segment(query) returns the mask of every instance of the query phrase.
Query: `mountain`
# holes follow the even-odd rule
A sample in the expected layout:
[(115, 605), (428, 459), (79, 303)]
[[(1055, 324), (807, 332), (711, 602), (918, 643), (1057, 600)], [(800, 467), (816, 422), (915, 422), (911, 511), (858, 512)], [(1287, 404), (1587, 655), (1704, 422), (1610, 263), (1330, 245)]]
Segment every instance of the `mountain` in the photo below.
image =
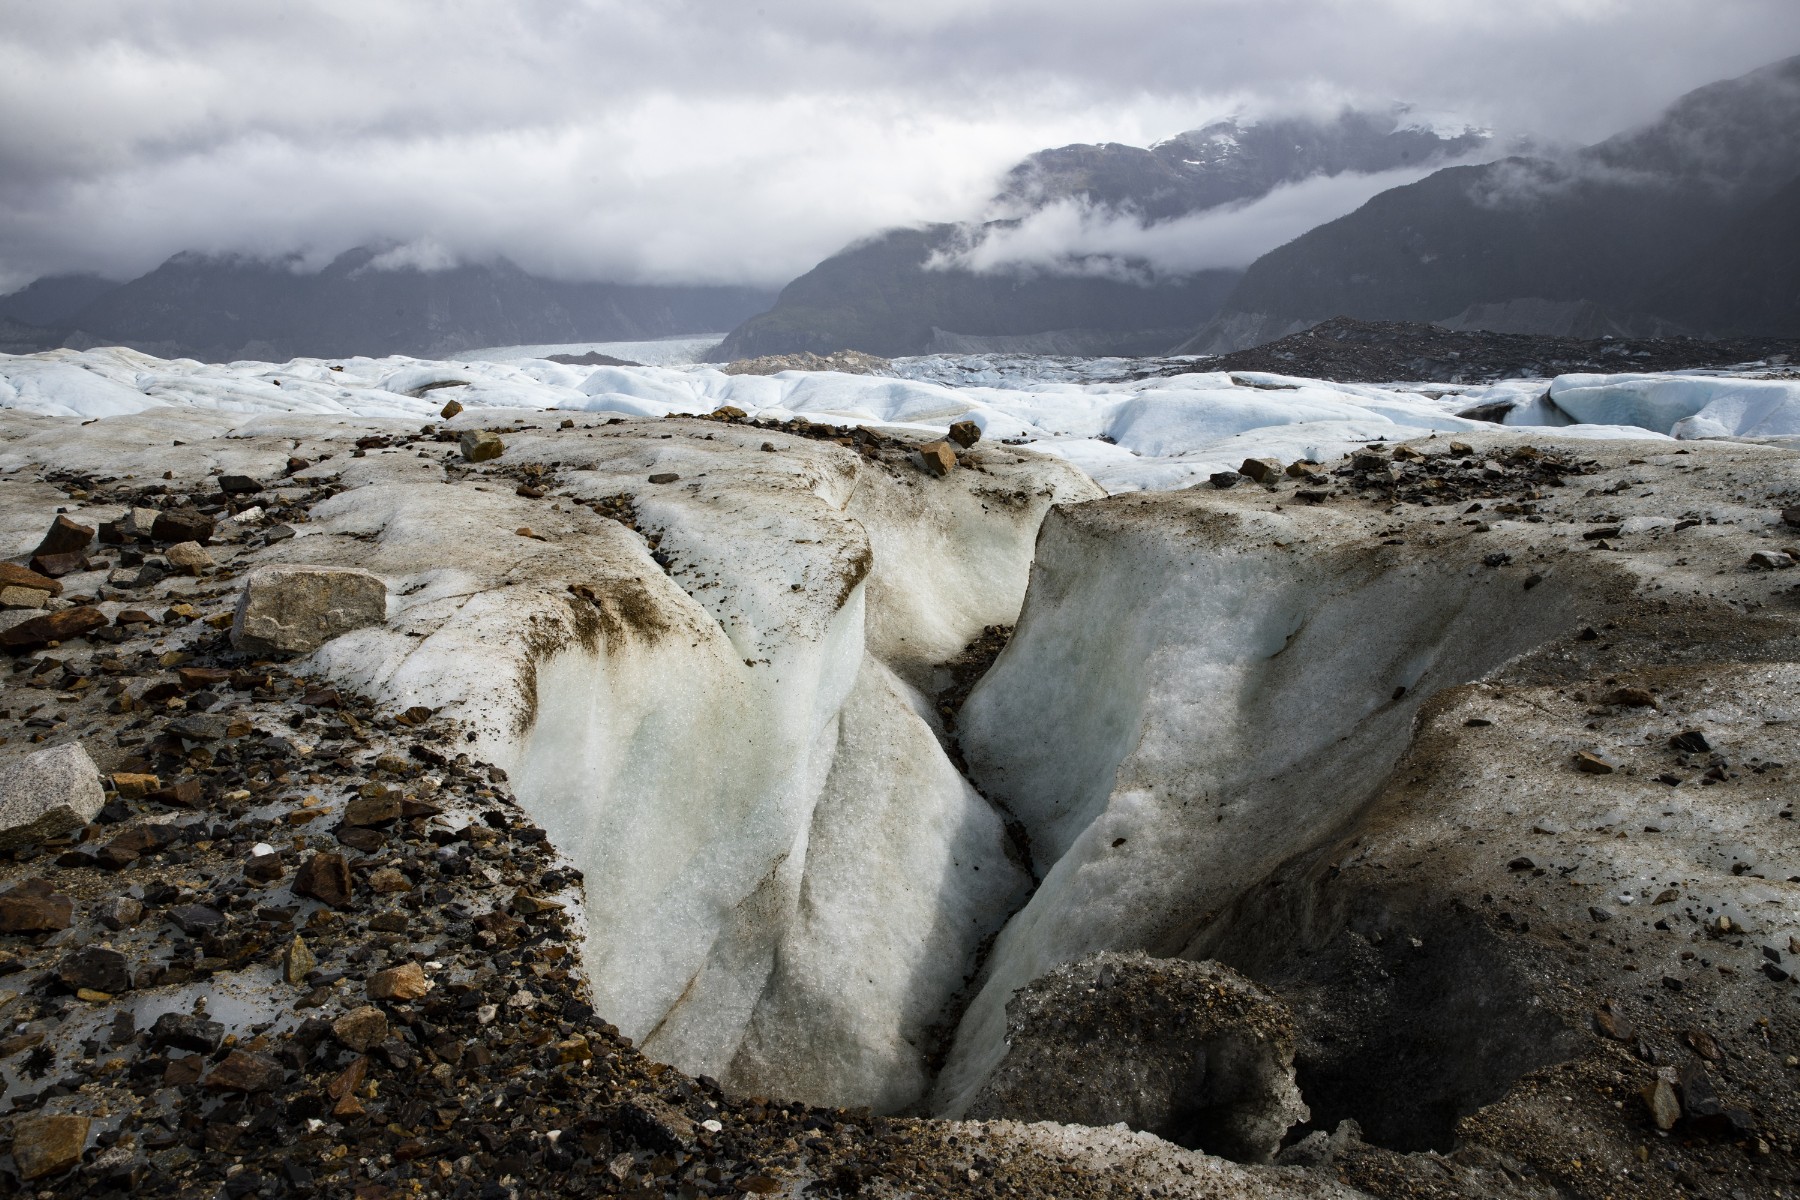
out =
[(1661, 281), (1644, 302), (1647, 307), (1707, 337), (1734, 335), (1800, 337), (1800, 179), (1798, 175), (1763, 203), (1729, 224), (1718, 238)]
[(768, 304), (770, 292), (752, 288), (571, 283), (532, 276), (507, 260), (435, 270), (384, 265), (380, 248), (362, 247), (341, 254), (321, 271), (307, 272), (295, 257), (274, 261), (235, 255), (177, 254), (146, 275), (103, 292), (57, 320), (60, 345), (125, 345), (160, 355), (220, 361), (249, 358), (278, 361), (293, 357), (407, 354), (431, 358), (490, 345), (639, 339), (727, 328)]
[(1152, 223), (1261, 198), (1284, 184), (1347, 172), (1370, 173), (1467, 156), (1487, 144), (1488, 134), (1469, 129), (1440, 133), (1398, 109), (1378, 115), (1347, 110), (1332, 118), (1218, 122), (1146, 148), (1113, 143), (1072, 145), (1035, 153), (1008, 170), (990, 207), (996, 219), (889, 230), (841, 250), (784, 288), (774, 308), (737, 327), (714, 356), (735, 359), (767, 354), (854, 349), (885, 355), (993, 349), (1079, 354), (1159, 353), (1214, 313), (1237, 278), (1236, 270), (1212, 270), (1172, 277), (1141, 261), (1102, 271), (1091, 260), (978, 272), (954, 265), (958, 254), (1056, 203), (1071, 203)]
[(55, 327), (79, 310), (119, 286), (119, 282), (89, 273), (71, 273), (43, 277), (12, 293), (0, 297), (0, 317), (26, 326)]
[(1733, 269), (1752, 271), (1793, 310), (1791, 278), (1761, 256), (1769, 244), (1794, 245), (1793, 183), (1800, 174), (1800, 57), (1688, 93), (1652, 124), (1560, 158), (1511, 157), (1482, 166), (1453, 167), (1375, 197), (1355, 212), (1315, 229), (1253, 262), (1217, 318), (1181, 348), (1184, 353), (1216, 353), (1265, 342), (1337, 315), (1562, 335), (1655, 334), (1679, 329), (1771, 334), (1800, 334), (1791, 319), (1768, 322), (1762, 305), (1734, 286)]

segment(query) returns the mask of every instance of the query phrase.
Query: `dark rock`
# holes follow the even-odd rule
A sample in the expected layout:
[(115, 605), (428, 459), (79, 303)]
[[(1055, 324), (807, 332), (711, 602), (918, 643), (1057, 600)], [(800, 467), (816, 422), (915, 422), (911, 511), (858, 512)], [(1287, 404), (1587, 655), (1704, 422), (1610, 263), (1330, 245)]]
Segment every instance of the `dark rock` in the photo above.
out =
[(96, 528), (79, 524), (64, 515), (58, 515), (40, 543), (31, 553), (32, 558), (71, 554), (84, 550), (95, 538)]
[(386, 1015), (379, 1009), (372, 1006), (363, 1006), (349, 1012), (332, 1024), (332, 1033), (340, 1043), (354, 1051), (365, 1052), (387, 1039), (389, 1025)]
[(154, 1048), (176, 1048), (200, 1054), (211, 1054), (219, 1049), (225, 1036), (225, 1029), (222, 1023), (199, 1016), (174, 1013), (165, 1013), (158, 1017), (150, 1032), (151, 1044)]
[(71, 990), (85, 989), (112, 994), (128, 991), (132, 986), (129, 966), (123, 954), (118, 951), (98, 946), (88, 946), (67, 955), (58, 963), (57, 979)]
[(259, 481), (249, 476), (238, 474), (220, 475), (217, 481), (220, 491), (228, 495), (245, 495), (260, 492), (263, 488)]
[(89, 606), (77, 606), (33, 618), (0, 632), (0, 647), (15, 650), (40, 648), (52, 642), (62, 642), (83, 636), (108, 625), (108, 619), (96, 608)]
[(1237, 472), (1214, 472), (1209, 477), (1209, 481), (1216, 489), (1226, 489), (1236, 486), (1244, 476)]
[(695, 1143), (696, 1123), (678, 1108), (653, 1095), (641, 1095), (622, 1101), (614, 1112), (612, 1124), (640, 1145), (650, 1149), (673, 1153), (688, 1149)]
[(951, 424), (947, 433), (948, 438), (961, 448), (966, 450), (974, 445), (980, 440), (982, 432), (980, 426), (973, 421), (965, 420)]
[(215, 523), (213, 518), (190, 507), (162, 511), (156, 517), (151, 530), (151, 536), (158, 543), (196, 542), (204, 545), (209, 542), (215, 530)]
[(87, 569), (89, 561), (85, 553), (77, 551), (65, 554), (35, 555), (30, 560), (31, 569), (43, 576), (58, 579)]
[(1691, 730), (1675, 735), (1669, 739), (1669, 744), (1672, 748), (1687, 753), (1706, 753), (1712, 751), (1712, 746), (1700, 730)]
[(352, 826), (375, 826), (384, 825), (399, 819), (402, 814), (400, 797), (396, 793), (389, 792), (380, 796), (360, 797), (346, 805), (343, 819), (346, 824)]
[(334, 908), (346, 908), (352, 903), (353, 895), (347, 862), (340, 854), (317, 852), (305, 862), (296, 874), (292, 887), (293, 893), (312, 897)]
[(225, 916), (215, 909), (204, 905), (186, 905), (169, 910), (168, 919), (190, 937), (199, 937), (205, 934), (217, 932), (226, 925)]
[(285, 1073), (281, 1064), (272, 1058), (242, 1050), (233, 1050), (205, 1079), (204, 1084), (208, 1089), (250, 1093), (268, 1090), (281, 1082)]

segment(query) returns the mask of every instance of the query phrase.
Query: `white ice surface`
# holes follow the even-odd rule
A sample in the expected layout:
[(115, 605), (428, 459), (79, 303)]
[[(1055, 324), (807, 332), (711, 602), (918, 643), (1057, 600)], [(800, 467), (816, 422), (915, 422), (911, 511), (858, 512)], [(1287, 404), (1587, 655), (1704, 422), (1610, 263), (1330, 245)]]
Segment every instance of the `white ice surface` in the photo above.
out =
[[(646, 417), (703, 413), (731, 404), (756, 417), (899, 427), (931, 436), (959, 420), (973, 420), (990, 440), (1027, 444), (1075, 463), (1110, 492), (1174, 489), (1235, 468), (1247, 457), (1330, 459), (1359, 444), (1479, 430), (1485, 425), (1455, 415), (1478, 404), (1513, 403), (1507, 425), (1556, 427), (1563, 436), (1771, 437), (1800, 435), (1800, 382), (1705, 374), (1564, 376), (1552, 381), (1509, 381), (1484, 388), (1343, 384), (1266, 374), (1202, 372), (1129, 380), (1130, 360), (939, 356), (899, 361), (892, 376), (788, 372), (772, 376), (731, 376), (703, 366), (573, 367), (530, 355), (585, 347), (506, 347), (449, 362), (394, 358), (218, 364), (163, 360), (117, 348), (0, 357), (0, 408), (88, 419), (166, 406), (207, 409), (251, 420), (259, 415), (293, 413), (429, 421), (453, 398), (467, 410), (460, 424), (480, 423), (484, 410), (564, 410)], [(680, 359), (680, 342), (594, 344), (617, 357)]]

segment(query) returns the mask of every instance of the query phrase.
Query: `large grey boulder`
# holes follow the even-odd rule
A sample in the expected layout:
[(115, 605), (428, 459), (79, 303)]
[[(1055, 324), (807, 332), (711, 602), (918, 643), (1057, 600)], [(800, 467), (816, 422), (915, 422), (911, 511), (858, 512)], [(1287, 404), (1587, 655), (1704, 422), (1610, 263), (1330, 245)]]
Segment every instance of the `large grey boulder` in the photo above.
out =
[(257, 568), (247, 578), (236, 609), (231, 630), (232, 645), (242, 651), (258, 654), (306, 654), (336, 637), (356, 629), (386, 623), (386, 585), (380, 577), (361, 569), (298, 565), (271, 565)]
[(979, 1120), (1006, 1119), (1103, 1126), (1119, 1122), (1188, 1147), (1244, 1162), (1270, 1162), (1288, 1129), (1309, 1116), (1294, 1079), (1295, 1030), (1291, 1013), (1280, 999), (1221, 964), (1105, 952), (1056, 969), (1018, 990), (1007, 1004), (1006, 1056), (970, 1104), (966, 1117)]
[(81, 827), (94, 820), (105, 801), (98, 768), (83, 746), (76, 742), (34, 752), (0, 772), (0, 851), (54, 837)]

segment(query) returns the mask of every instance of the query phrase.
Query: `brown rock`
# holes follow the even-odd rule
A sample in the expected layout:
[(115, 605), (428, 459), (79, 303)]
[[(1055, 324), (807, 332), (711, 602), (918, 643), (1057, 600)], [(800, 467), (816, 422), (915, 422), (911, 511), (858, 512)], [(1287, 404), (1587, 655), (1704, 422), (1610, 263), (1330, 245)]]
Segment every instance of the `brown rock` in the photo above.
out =
[(381, 868), (369, 874), (368, 881), (370, 889), (377, 894), (395, 894), (411, 891), (413, 886), (409, 878), (401, 871), (390, 866)]
[(1578, 770), (1587, 773), (1604, 775), (1613, 773), (1617, 766), (1602, 755), (1592, 751), (1582, 750), (1575, 757), (1575, 764)]
[(1283, 466), (1278, 460), (1271, 458), (1246, 458), (1238, 469), (1238, 473), (1260, 483), (1266, 483), (1277, 479), (1283, 470)]
[(155, 518), (151, 531), (152, 539), (160, 543), (177, 543), (194, 542), (204, 545), (210, 541), (215, 529), (215, 522), (212, 518), (192, 508), (179, 508), (160, 512)]
[(231, 671), (221, 668), (184, 666), (176, 669), (182, 691), (192, 691), (225, 686), (229, 683)]
[(0, 932), (17, 934), (47, 932), (70, 928), (73, 916), (73, 900), (56, 892), (45, 880), (30, 880), (0, 895)]
[(79, 524), (64, 515), (58, 515), (40, 543), (32, 553), (32, 557), (68, 554), (84, 550), (95, 537), (96, 528)]
[(343, 820), (348, 826), (378, 826), (397, 820), (402, 815), (400, 795), (391, 792), (380, 796), (360, 797), (346, 805)]
[(92, 606), (77, 606), (33, 618), (0, 632), (0, 646), (16, 650), (40, 648), (53, 641), (60, 642), (83, 636), (108, 624), (106, 616)]
[(13, 1133), (13, 1155), (21, 1180), (29, 1181), (64, 1172), (78, 1164), (85, 1148), (90, 1126), (90, 1118), (81, 1115), (59, 1114), (55, 1115), (21, 1117), (15, 1123)]
[(13, 610), (36, 610), (45, 608), (51, 598), (49, 593), (40, 589), (8, 586), (0, 587), (0, 609)]
[(344, 857), (336, 853), (322, 852), (315, 854), (304, 863), (296, 874), (292, 887), (293, 893), (312, 897), (334, 908), (344, 908), (351, 904), (353, 897), (348, 866)]
[(1657, 701), (1647, 689), (1634, 687), (1621, 687), (1607, 694), (1603, 702), (1608, 704), (1629, 707), (1658, 707)]
[(57, 979), (70, 990), (85, 989), (112, 994), (128, 991), (132, 985), (128, 963), (122, 953), (102, 946), (90, 945), (65, 955), (57, 966)]
[(1698, 1027), (1691, 1027), (1683, 1034), (1683, 1039), (1692, 1050), (1706, 1060), (1716, 1062), (1723, 1058), (1723, 1054), (1715, 1039), (1706, 1031)]
[(116, 793), (122, 798), (141, 798), (162, 787), (160, 777), (152, 774), (122, 772), (113, 774), (109, 779)]
[(197, 576), (214, 568), (216, 564), (210, 554), (196, 541), (188, 541), (175, 544), (167, 548), (165, 554), (171, 566), (181, 572), (190, 576)]
[(284, 950), (282, 963), (283, 975), (287, 983), (293, 986), (298, 986), (305, 982), (307, 976), (316, 966), (316, 958), (302, 938), (297, 933)]
[(388, 1032), (388, 1019), (380, 1009), (366, 1005), (350, 1011), (333, 1023), (332, 1030), (337, 1040), (349, 1049), (363, 1053), (386, 1039)]
[(44, 576), (58, 578), (88, 569), (88, 560), (85, 553), (77, 551), (64, 554), (46, 555), (42, 554), (33, 556), (30, 561), (31, 569)]
[(284, 1067), (274, 1059), (244, 1050), (233, 1050), (205, 1079), (204, 1084), (208, 1089), (249, 1093), (265, 1091), (280, 1083), (284, 1075)]
[(971, 420), (963, 420), (952, 424), (949, 428), (947, 435), (949, 439), (965, 450), (973, 446), (980, 440), (982, 433), (981, 427)]
[(1800, 506), (1785, 507), (1781, 512), (1781, 517), (1784, 523), (1792, 527), (1800, 528)]
[(1609, 999), (1604, 1006), (1596, 1011), (1594, 1020), (1597, 1028), (1605, 1036), (1621, 1042), (1632, 1042), (1636, 1036), (1636, 1029), (1626, 1016), (1617, 1001)]
[(652, 484), (660, 485), (678, 482), (680, 478), (679, 473), (669, 472), (662, 472), (649, 475), (646, 481)]
[(18, 565), (10, 563), (0, 563), (0, 587), (19, 587), (44, 591), (53, 596), (60, 595), (64, 586), (55, 580)]
[(925, 470), (934, 476), (941, 477), (948, 475), (958, 464), (956, 453), (947, 442), (937, 441), (921, 445), (918, 450)]
[(245, 861), (244, 873), (246, 878), (266, 883), (279, 880), (285, 872), (279, 851), (253, 855)]
[(453, 418), (464, 411), (464, 406), (459, 402), (453, 399), (446, 402), (440, 412), (440, 418), (446, 420)]
[(407, 1001), (419, 999), (426, 995), (434, 986), (426, 976), (422, 966), (414, 961), (377, 972), (367, 981), (366, 990), (371, 998), (381, 1000), (400, 1000)]
[(1641, 1094), (1655, 1126), (1665, 1132), (1670, 1131), (1681, 1118), (1681, 1108), (1675, 1090), (1671, 1083), (1660, 1076), (1644, 1087)]
[(730, 421), (741, 421), (747, 417), (746, 411), (736, 406), (726, 405), (713, 411), (712, 418)]

